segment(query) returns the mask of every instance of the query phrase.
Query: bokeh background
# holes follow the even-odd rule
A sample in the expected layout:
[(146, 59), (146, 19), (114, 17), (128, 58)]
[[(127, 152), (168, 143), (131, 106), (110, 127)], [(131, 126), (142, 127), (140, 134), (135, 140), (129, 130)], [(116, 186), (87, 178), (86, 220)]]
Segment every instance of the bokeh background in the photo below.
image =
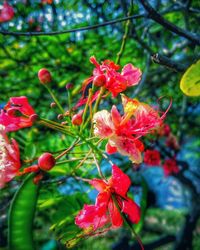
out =
[[(165, 177), (162, 168), (157, 166), (150, 167), (142, 164), (137, 172), (127, 159), (121, 158), (119, 154), (115, 159), (121, 166), (125, 166), (126, 171), (132, 178), (134, 185), (131, 190), (137, 202), (141, 203), (143, 190), (140, 180), (144, 178), (146, 185), (145, 191), (147, 196), (144, 220), (139, 233), (146, 249), (181, 249), (200, 249), (200, 199), (199, 195), (200, 189), (199, 157), (200, 153), (199, 122), (200, 107), (198, 98), (184, 96), (179, 87), (181, 77), (188, 66), (197, 61), (200, 55), (199, 46), (192, 40), (170, 31), (164, 26), (152, 19), (139, 0), (134, 1), (131, 15), (135, 15), (130, 21), (130, 28), (126, 38), (126, 44), (121, 54), (120, 61), (121, 66), (131, 63), (142, 70), (143, 76), (139, 85), (126, 91), (128, 96), (153, 105), (158, 105), (159, 98), (163, 97), (160, 102), (160, 108), (165, 111), (172, 97), (172, 106), (168, 113), (165, 121), (170, 127), (179, 147), (175, 148), (167, 147), (163, 138), (148, 138), (146, 142), (147, 148), (160, 150), (163, 158), (176, 155), (177, 162), (181, 170), (179, 174)], [(130, 1), (124, 0), (114, 1), (97, 0), (68, 1), (62, 0), (45, 1), (39, 0), (12, 0), (7, 1), (14, 9), (15, 14), (13, 19), (5, 23), (0, 23), (0, 32), (25, 33), (21, 35), (0, 34), (0, 106), (3, 107), (11, 96), (27, 96), (31, 104), (39, 115), (51, 119), (56, 119), (57, 114), (50, 108), (51, 99), (45, 88), (40, 85), (36, 74), (40, 68), (47, 68), (52, 74), (54, 80), (52, 87), (64, 108), (68, 106), (68, 94), (65, 87), (67, 83), (72, 83), (73, 87), (70, 91), (72, 100), (76, 103), (83, 80), (91, 75), (93, 67), (89, 61), (89, 57), (93, 55), (100, 61), (107, 59), (115, 61), (123, 40), (126, 22), (118, 22), (105, 25), (101, 24), (126, 17), (130, 6)], [(61, 184), (48, 185), (43, 188), (38, 203), (38, 210), (33, 229), (36, 249), (45, 250), (66, 249), (58, 240), (57, 233), (51, 230), (66, 217), (74, 213), (73, 208), (76, 204), (77, 200), (88, 201), (94, 200), (95, 195), (94, 191), (89, 192), (89, 186), (70, 178)], [(39, 155), (43, 151), (56, 151), (72, 142), (67, 138), (50, 130), (38, 126), (12, 134), (20, 144), (22, 161)], [(182, 29), (198, 34), (200, 18), (199, 0), (174, 1), (153, 0), (148, 1), (155, 10), (161, 14), (164, 18)], [(72, 249), (114, 249), (139, 249), (138, 245), (131, 237), (126, 228), (118, 230), (80, 242)], [(0, 192), (0, 250), (7, 249), (7, 235), (8, 229), (7, 222), (8, 210), (11, 200), (21, 181), (16, 179)], [(114, 99), (110, 98), (101, 108), (120, 104), (120, 97)], [(66, 164), (56, 171), (64, 174), (74, 164)], [(90, 26), (100, 24), (97, 28), (80, 31), (70, 31), (77, 28)], [(102, 162), (104, 166), (103, 170), (109, 174), (106, 164)], [(89, 170), (92, 176), (95, 172), (91, 172), (94, 167), (90, 166)], [(63, 34), (51, 34), (57, 32), (69, 31)], [(66, 226), (66, 234), (70, 234), (69, 227)], [(81, 190), (85, 190), (85, 195), (80, 194)], [(0, 6), (4, 5), (2, 0)]]

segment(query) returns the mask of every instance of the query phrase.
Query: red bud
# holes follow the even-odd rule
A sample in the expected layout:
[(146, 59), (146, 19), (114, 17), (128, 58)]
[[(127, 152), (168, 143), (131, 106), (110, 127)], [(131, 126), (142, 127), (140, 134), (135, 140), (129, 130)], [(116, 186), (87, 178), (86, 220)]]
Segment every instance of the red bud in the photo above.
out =
[(38, 73), (38, 77), (41, 83), (44, 84), (50, 83), (52, 80), (51, 74), (47, 69), (43, 68), (41, 69), (40, 69)]
[(38, 160), (38, 165), (40, 168), (41, 169), (45, 171), (49, 171), (50, 170), (54, 167), (56, 162), (55, 159), (52, 154), (48, 153), (45, 153), (41, 155)]
[(93, 80), (93, 84), (96, 86), (100, 87), (104, 85), (105, 85), (106, 81), (106, 79), (105, 75), (102, 74), (102, 75), (95, 76)]
[(78, 126), (80, 126), (82, 124), (83, 120), (82, 118), (83, 110), (80, 110), (82, 111), (78, 111), (80, 112), (78, 113), (74, 115), (73, 114), (72, 120), (72, 124)]

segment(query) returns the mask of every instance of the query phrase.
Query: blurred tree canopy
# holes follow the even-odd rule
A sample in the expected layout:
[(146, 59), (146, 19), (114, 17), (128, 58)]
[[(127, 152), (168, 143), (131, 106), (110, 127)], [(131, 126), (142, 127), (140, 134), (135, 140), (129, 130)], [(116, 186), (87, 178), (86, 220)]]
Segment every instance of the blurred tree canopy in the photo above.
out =
[[(180, 163), (184, 169), (175, 178), (189, 194), (186, 198), (190, 201), (183, 209), (168, 211), (161, 209), (151, 196), (150, 187), (148, 195), (149, 199), (143, 228), (140, 234), (144, 242), (145, 249), (200, 249), (198, 218), (200, 214), (199, 181), (199, 150), (200, 146), (199, 131), (199, 117), (200, 107), (198, 98), (188, 97), (181, 92), (179, 84), (184, 71), (200, 58), (200, 37), (199, 32), (200, 12), (198, 0), (167, 0), (154, 0), (150, 1), (140, 0), (133, 1), (133, 8), (129, 14), (130, 1), (126, 0), (113, 1), (109, 0), (87, 0), (77, 1), (53, 0), (50, 4), (46, 1), (38, 0), (9, 0), (8, 3), (14, 8), (15, 16), (10, 22), (0, 23), (0, 107), (2, 108), (10, 97), (24, 95), (28, 97), (31, 104), (40, 116), (56, 119), (56, 115), (49, 106), (51, 101), (48, 93), (39, 83), (37, 75), (39, 69), (46, 68), (51, 72), (54, 80), (53, 88), (64, 108), (68, 103), (65, 85), (72, 82), (71, 96), (75, 104), (83, 81), (90, 76), (93, 68), (89, 61), (90, 56), (95, 55), (98, 61), (109, 59), (115, 61), (116, 57), (120, 54), (120, 66), (131, 63), (142, 70), (143, 76), (140, 84), (134, 88), (127, 89), (127, 95), (132, 98), (136, 97), (142, 101), (156, 105), (160, 97), (165, 96), (161, 101), (162, 111), (168, 107), (170, 97), (173, 103), (166, 119), (179, 143), (181, 149), (176, 152)], [(39, 212), (35, 224), (35, 240), (37, 249), (64, 249), (62, 244), (54, 242), (54, 234), (49, 232), (49, 227), (58, 231), (62, 223), (68, 223), (66, 216), (66, 208), (69, 215), (75, 213), (74, 208), (77, 200), (79, 204), (78, 211), (89, 198), (85, 195), (80, 194), (81, 188), (69, 181), (70, 187), (78, 192), (67, 196), (71, 192), (62, 185), (63, 197), (57, 190), (56, 184), (43, 188), (38, 203)], [(19, 132), (14, 135), (20, 143), (22, 151), (22, 159), (27, 160), (38, 155), (42, 150), (55, 151), (73, 143), (70, 139), (66, 142), (62, 136), (53, 134), (50, 130), (36, 127), (28, 131)], [(94, 238), (82, 243), (73, 249), (112, 249), (139, 249), (138, 245), (132, 241), (126, 231), (121, 230), (116, 233), (112, 232), (98, 239)], [(18, 182), (14, 182), (1, 192), (1, 228), (0, 249), (6, 249), (6, 240), (7, 228), (6, 223), (7, 209), (18, 186)], [(73, 163), (55, 171), (55, 176), (70, 168)], [(163, 154), (171, 155), (162, 144), (156, 145)], [(123, 37), (128, 19), (130, 23), (128, 34)], [(74, 230), (72, 225), (65, 229), (67, 234)], [(118, 105), (120, 97), (109, 101)], [(125, 47), (120, 51), (123, 39), (125, 39)], [(51, 219), (50, 224), (47, 213)], [(153, 197), (158, 193), (154, 192)]]

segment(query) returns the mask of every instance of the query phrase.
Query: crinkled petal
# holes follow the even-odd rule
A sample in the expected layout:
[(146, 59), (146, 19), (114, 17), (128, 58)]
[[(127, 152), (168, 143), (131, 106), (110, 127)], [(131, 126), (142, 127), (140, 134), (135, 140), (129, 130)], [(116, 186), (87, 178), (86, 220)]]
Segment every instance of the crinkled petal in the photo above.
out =
[(117, 152), (117, 149), (114, 145), (114, 147), (108, 143), (106, 145), (106, 152), (109, 154), (113, 154)]
[(111, 111), (111, 113), (112, 121), (115, 127), (119, 126), (120, 123), (122, 119), (120, 114), (117, 109), (115, 105), (113, 105)]
[(106, 190), (107, 185), (103, 180), (97, 179), (93, 179), (88, 183), (91, 185), (97, 190), (100, 192), (104, 192), (105, 188)]
[(128, 156), (133, 163), (137, 163), (138, 164), (142, 162), (141, 148), (139, 146), (139, 148), (137, 147), (138, 143), (135, 143), (135, 139), (121, 136), (114, 136), (108, 140), (111, 145), (116, 147), (119, 153), (125, 156)]
[(114, 128), (110, 113), (106, 110), (102, 110), (94, 114), (93, 120), (94, 126), (94, 133), (95, 135), (100, 137), (101, 138), (106, 138), (112, 135)]
[(108, 207), (109, 215), (111, 220), (112, 226), (112, 228), (118, 228), (122, 226), (123, 224), (123, 218), (121, 216), (120, 212), (119, 212), (117, 207), (115, 205), (113, 200), (112, 199), (109, 203)]
[(123, 213), (127, 214), (129, 219), (130, 219), (130, 221), (134, 223), (138, 223), (140, 219), (140, 208), (132, 199), (128, 198), (124, 200), (123, 199), (122, 211)]
[(108, 218), (106, 214), (99, 213), (99, 209), (97, 206), (93, 205), (84, 205), (84, 207), (75, 218), (75, 224), (79, 226), (81, 228), (86, 229), (90, 227), (92, 227), (93, 230), (97, 230), (97, 229), (102, 227), (108, 222)]
[(127, 82), (127, 86), (133, 86), (138, 84), (141, 79), (141, 77), (142, 73), (140, 69), (135, 67), (131, 64), (128, 64), (123, 67), (121, 75), (125, 78)]
[(112, 168), (112, 176), (109, 181), (109, 183), (114, 190), (116, 194), (119, 194), (121, 196), (125, 196), (131, 184), (131, 180), (130, 179), (120, 168), (115, 165), (113, 165)]

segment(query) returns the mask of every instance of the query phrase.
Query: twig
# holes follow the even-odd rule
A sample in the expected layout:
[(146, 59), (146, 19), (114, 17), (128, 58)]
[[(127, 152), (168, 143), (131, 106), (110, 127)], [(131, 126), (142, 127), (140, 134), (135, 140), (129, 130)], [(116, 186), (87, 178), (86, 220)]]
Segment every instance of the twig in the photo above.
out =
[(181, 36), (186, 38), (194, 43), (194, 44), (199, 45), (200, 45), (200, 36), (196, 34), (178, 27), (172, 23), (165, 19), (153, 8), (152, 7), (146, 0), (140, 0), (141, 3), (145, 9), (148, 13), (149, 18), (150, 18), (158, 23), (164, 27), (172, 32), (177, 34)]
[(21, 36), (55, 36), (55, 35), (71, 33), (84, 31), (89, 30), (98, 29), (98, 28), (106, 26), (111, 25), (129, 20), (139, 18), (145, 17), (147, 15), (145, 14), (136, 14), (138, 15), (134, 15), (110, 21), (98, 24), (77, 28), (66, 30), (61, 31), (45, 32), (16, 32), (0, 30), (0, 34), (4, 35)]

